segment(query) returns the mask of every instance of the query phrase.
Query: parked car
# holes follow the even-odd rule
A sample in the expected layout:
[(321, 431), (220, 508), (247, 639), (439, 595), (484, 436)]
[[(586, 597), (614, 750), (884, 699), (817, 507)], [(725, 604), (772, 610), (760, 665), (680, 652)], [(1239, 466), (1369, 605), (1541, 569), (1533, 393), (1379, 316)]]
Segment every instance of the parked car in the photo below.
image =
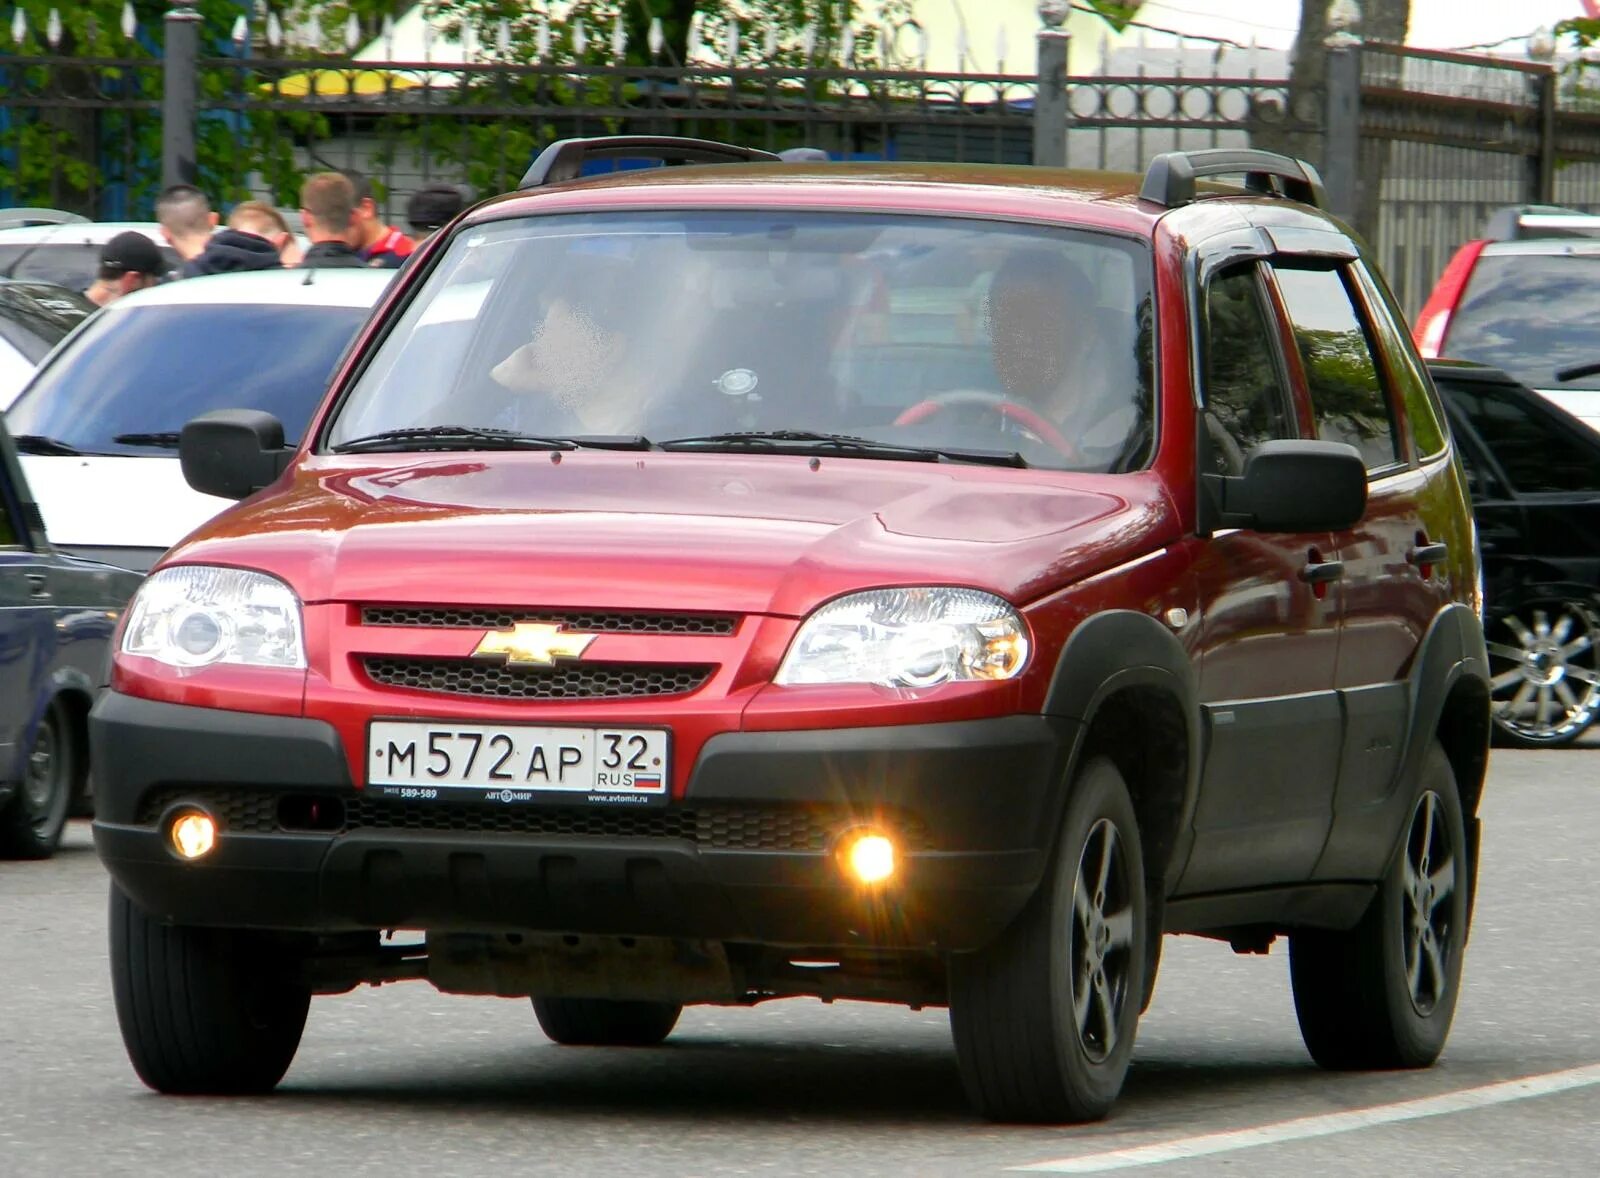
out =
[(12, 207), (0, 209), (0, 229), (4, 229), (27, 226), (50, 225), (73, 223), (87, 223), (90, 218), (63, 210), (37, 207)]
[(101, 248), (117, 234), (130, 230), (142, 232), (158, 246), (171, 269), (176, 270), (181, 263), (177, 254), (166, 242), (155, 222), (74, 222), (32, 225), (0, 229), (0, 277), (31, 280), (65, 287), (78, 292), (86, 291), (97, 277)]
[(83, 795), (88, 779), (87, 716), (96, 691), (107, 681), (111, 638), (118, 618), (140, 580), (137, 575), (60, 553), (48, 540), (8, 435), (0, 422), (0, 858), (43, 858), (57, 847), (68, 813)]
[(1600, 430), (1600, 260), (1600, 217), (1553, 206), (1522, 206), (1499, 210), (1490, 220), (1485, 237), (1464, 243), (1452, 257), (1415, 321), (1414, 336), (1422, 355), (1473, 361), (1501, 369), (1596, 430)]
[[(184, 425), (179, 457), (193, 487), (245, 500), (173, 548), (138, 592), (90, 727), (98, 761), (96, 845), (113, 878), (111, 968), (122, 1035), (138, 1075), (161, 1092), (267, 1091), (293, 1059), (312, 995), (413, 976), (447, 991), (524, 997), (557, 1043), (652, 1045), (668, 1037), (683, 1006), (805, 995), (949, 1006), (960, 1072), (976, 1108), (1002, 1120), (1081, 1120), (1104, 1115), (1121, 1089), (1164, 932), (1204, 933), (1258, 953), (1286, 934), (1298, 1020), (1313, 1058), (1331, 1069), (1425, 1066), (1442, 1050), (1459, 992), (1490, 722), (1471, 515), (1437, 397), (1382, 279), (1321, 202), (1310, 166), (1261, 151), (1169, 153), (1141, 177), (999, 166), (788, 164), (759, 151), (690, 139), (562, 141), (541, 153), (519, 191), (478, 206), (424, 246), (346, 358), (296, 450), (262, 410), (211, 412)], [(584, 159), (643, 153), (684, 165), (583, 179)], [(386, 928), (424, 929), (425, 948), (385, 946)], [(1195, 183), (1242, 172), (1245, 189)]]
[(395, 272), (391, 271), (279, 271), (193, 278), (140, 291), (109, 306), (43, 368), (9, 411), (8, 420), (52, 537), (67, 550), (144, 572), (165, 549), (229, 503), (194, 491), (185, 484), (177, 460), (179, 429), (188, 418), (222, 406), (248, 406), (273, 413), (295, 443), (326, 387), (331, 370)]
[(1428, 365), (1444, 401), (1467, 476), (1484, 560), (1486, 633), (1493, 677), (1493, 716), (1504, 743), (1533, 748), (1569, 744), (1589, 727), (1600, 708), (1600, 437), (1578, 420), (1499, 370), (1460, 362), (1432, 361)]
[(50, 284), (0, 279), (0, 411), (4, 411), (12, 402), (50, 350), (79, 323), (96, 309), (82, 294)]

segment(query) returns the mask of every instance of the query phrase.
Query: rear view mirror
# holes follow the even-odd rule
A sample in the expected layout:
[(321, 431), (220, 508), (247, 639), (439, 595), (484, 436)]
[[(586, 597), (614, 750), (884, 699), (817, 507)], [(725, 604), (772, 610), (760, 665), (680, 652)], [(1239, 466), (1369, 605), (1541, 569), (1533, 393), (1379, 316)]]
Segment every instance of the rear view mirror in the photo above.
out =
[(185, 479), (192, 488), (202, 493), (232, 499), (242, 499), (274, 482), (287, 466), (294, 450), (285, 448), (283, 424), (271, 414), (255, 409), (216, 410), (196, 417), (184, 425), (180, 434), (179, 457)]
[(1364, 460), (1357, 448), (1344, 443), (1304, 440), (1276, 440), (1259, 444), (1248, 453), (1242, 476), (1206, 475), (1204, 481), (1212, 499), (1214, 527), (1244, 528), (1264, 532), (1311, 532), (1342, 531), (1355, 525), (1366, 512), (1367, 480)]

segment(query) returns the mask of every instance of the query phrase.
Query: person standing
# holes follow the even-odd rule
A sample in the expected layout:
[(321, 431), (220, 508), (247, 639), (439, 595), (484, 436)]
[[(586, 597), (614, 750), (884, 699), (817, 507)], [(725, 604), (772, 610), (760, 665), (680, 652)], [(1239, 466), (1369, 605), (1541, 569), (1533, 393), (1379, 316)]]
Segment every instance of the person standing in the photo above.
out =
[(304, 182), (300, 193), (301, 213), (307, 236), (312, 243), (299, 268), (365, 268), (368, 264), (353, 244), (358, 238), (355, 220), (356, 193), (350, 179), (340, 172), (324, 172), (313, 175)]
[[(164, 189), (157, 198), (155, 211), (162, 235), (179, 256), (184, 268), (203, 254), (218, 223), (219, 217), (211, 208), (208, 198), (201, 190), (189, 184), (176, 184)], [(190, 276), (181, 269), (180, 276)]]
[(375, 268), (398, 269), (416, 247), (416, 243), (398, 229), (384, 223), (378, 211), (369, 181), (359, 172), (347, 170), (343, 173), (351, 185), (354, 195), (354, 211), (356, 234), (353, 244), (366, 264)]
[(125, 231), (114, 236), (102, 247), (96, 279), (85, 292), (85, 297), (98, 306), (107, 306), (134, 292), (160, 283), (166, 271), (166, 264), (158, 247), (143, 232)]
[(461, 212), (469, 202), (462, 190), (458, 186), (446, 184), (431, 184), (414, 191), (408, 200), (406, 220), (419, 246)]
[(251, 200), (235, 205), (228, 215), (227, 224), (229, 228), (260, 236), (271, 242), (283, 266), (291, 268), (298, 266), (303, 257), (303, 251), (287, 221), (277, 208), (265, 202)]

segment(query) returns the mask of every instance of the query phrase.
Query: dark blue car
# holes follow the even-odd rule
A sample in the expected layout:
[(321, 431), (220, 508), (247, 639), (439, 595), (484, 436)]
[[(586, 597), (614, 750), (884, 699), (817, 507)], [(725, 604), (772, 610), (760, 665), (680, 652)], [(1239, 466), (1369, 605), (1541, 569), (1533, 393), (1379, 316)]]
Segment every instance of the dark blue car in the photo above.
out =
[(37, 506), (32, 501), (8, 433), (0, 423), (0, 858), (45, 858), (56, 849), (68, 814), (85, 793), (89, 771), (85, 719), (109, 664), (109, 644), (121, 612), (141, 579), (137, 574), (59, 553), (48, 542)]

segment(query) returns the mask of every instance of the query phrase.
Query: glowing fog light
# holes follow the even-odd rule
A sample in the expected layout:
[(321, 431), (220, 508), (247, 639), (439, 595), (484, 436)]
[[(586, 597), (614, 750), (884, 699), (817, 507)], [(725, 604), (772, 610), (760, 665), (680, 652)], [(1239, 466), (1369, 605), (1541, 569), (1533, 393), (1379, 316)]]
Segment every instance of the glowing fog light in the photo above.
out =
[(840, 846), (840, 861), (845, 871), (857, 882), (864, 884), (879, 884), (893, 876), (897, 867), (897, 856), (894, 842), (884, 835), (870, 831), (860, 831), (847, 836)]
[(178, 856), (186, 860), (196, 860), (209, 854), (215, 848), (217, 833), (216, 823), (209, 815), (196, 811), (186, 811), (179, 814), (169, 825), (169, 838)]

